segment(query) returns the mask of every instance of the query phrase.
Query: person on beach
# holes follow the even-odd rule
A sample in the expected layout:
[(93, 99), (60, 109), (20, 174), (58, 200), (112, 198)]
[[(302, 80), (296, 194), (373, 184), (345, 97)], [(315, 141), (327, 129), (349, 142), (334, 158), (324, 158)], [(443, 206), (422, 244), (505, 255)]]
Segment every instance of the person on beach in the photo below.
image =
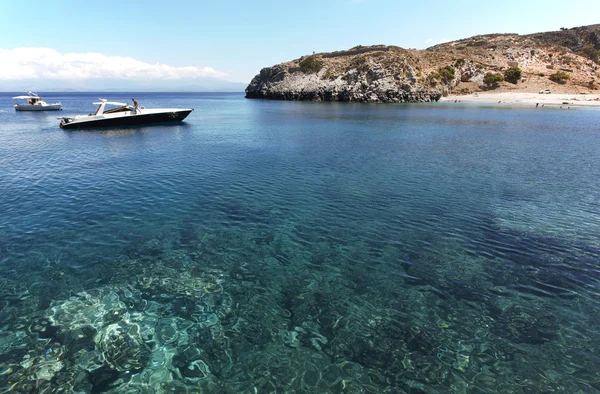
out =
[(540, 103), (536, 103), (536, 108), (538, 108), (539, 104)]

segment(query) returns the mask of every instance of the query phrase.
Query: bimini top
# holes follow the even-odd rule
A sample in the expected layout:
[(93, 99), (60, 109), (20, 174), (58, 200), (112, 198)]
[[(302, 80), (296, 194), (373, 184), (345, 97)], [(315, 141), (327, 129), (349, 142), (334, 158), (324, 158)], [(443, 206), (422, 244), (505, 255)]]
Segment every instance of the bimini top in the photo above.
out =
[(24, 99), (37, 98), (41, 98), (40, 96), (33, 92), (29, 91), (28, 94), (29, 95), (17, 96), (13, 97), (13, 99)]
[(100, 102), (95, 102), (92, 104), (96, 105), (105, 104), (123, 106), (128, 105), (127, 103), (115, 102), (108, 101), (105, 99), (99, 98)]

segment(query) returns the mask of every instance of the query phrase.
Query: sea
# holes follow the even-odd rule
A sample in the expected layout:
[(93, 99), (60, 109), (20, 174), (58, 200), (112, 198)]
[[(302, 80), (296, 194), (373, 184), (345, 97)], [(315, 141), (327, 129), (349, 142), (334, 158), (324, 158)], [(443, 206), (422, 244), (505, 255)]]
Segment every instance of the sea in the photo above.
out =
[[(600, 393), (600, 111), (594, 109), (449, 103), (387, 104), (325, 103), (247, 100), (242, 93), (68, 93), (43, 93), (46, 103), (63, 102), (63, 112), (15, 112), (10, 93), (0, 93), (0, 392), (41, 393)], [(194, 108), (184, 123), (116, 129), (62, 130), (56, 117), (93, 113), (98, 97), (130, 103), (133, 97), (144, 107)]]

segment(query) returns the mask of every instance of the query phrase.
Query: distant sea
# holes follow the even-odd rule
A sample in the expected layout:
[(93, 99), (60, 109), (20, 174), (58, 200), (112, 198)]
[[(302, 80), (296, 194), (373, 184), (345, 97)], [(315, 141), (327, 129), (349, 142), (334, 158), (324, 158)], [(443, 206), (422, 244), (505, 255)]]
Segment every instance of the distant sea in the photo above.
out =
[[(449, 103), (389, 105), (245, 100), (242, 93), (56, 93), (45, 95), (46, 102), (62, 101), (65, 111), (40, 113), (15, 112), (10, 93), (0, 93), (0, 391), (28, 393), (258, 393), (281, 392), (340, 393), (497, 393), (600, 392), (600, 112), (594, 110), (507, 108)], [(87, 131), (63, 131), (55, 117), (91, 113), (98, 97), (153, 107), (190, 107), (196, 110), (182, 124)]]

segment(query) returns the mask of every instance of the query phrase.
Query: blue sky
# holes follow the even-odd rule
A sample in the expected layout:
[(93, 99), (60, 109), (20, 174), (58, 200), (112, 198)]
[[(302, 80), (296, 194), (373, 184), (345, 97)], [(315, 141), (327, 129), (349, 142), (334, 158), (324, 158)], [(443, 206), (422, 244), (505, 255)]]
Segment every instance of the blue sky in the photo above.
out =
[[(444, 40), (453, 40), (479, 34), (505, 32), (524, 34), (590, 24), (600, 23), (600, 0), (581, 0), (574, 2), (547, 0), (451, 1), (346, 0), (256, 1), (148, 1), (100, 2), (59, 0), (35, 2), (0, 0), (0, 57), (0, 82), (24, 63), (14, 63), (12, 70), (2, 69), (3, 60), (15, 55), (16, 48), (48, 48), (57, 53), (46, 53), (48, 60), (43, 66), (65, 61), (65, 54), (82, 54), (71, 65), (82, 61), (84, 54), (91, 52), (105, 56), (96, 58), (96, 62), (108, 62), (106, 68), (117, 69), (126, 57), (139, 62), (134, 70), (145, 67), (150, 78), (164, 78), (163, 74), (204, 77), (247, 83), (263, 67), (290, 60), (309, 53), (345, 49), (358, 45), (384, 44), (412, 48), (424, 48)], [(30, 73), (19, 78), (29, 78), (40, 70), (32, 68)], [(24, 61), (32, 62), (35, 52), (29, 52)], [(159, 70), (150, 68), (158, 63), (165, 66)]]

